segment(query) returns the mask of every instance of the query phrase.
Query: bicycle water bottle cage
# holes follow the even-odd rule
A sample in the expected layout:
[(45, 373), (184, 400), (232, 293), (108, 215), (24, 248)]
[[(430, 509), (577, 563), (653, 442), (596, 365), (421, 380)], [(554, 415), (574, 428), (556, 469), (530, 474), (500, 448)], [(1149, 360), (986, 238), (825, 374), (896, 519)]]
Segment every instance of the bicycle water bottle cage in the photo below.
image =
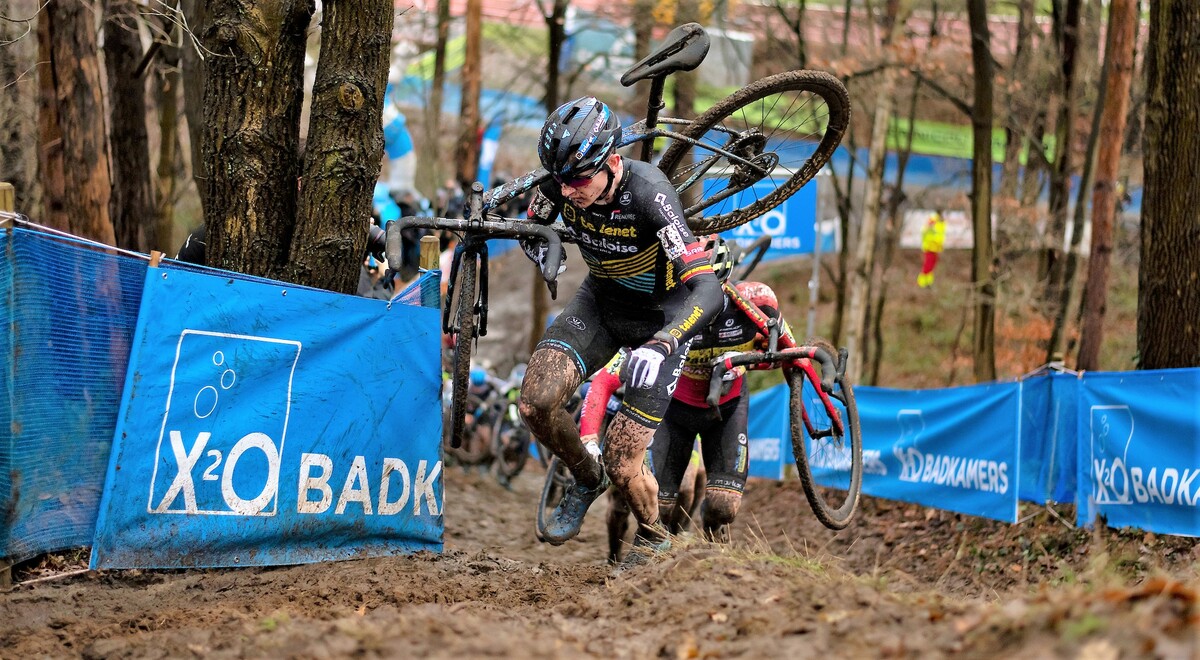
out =
[(625, 72), (620, 79), (621, 84), (628, 87), (641, 80), (664, 77), (675, 72), (693, 70), (705, 59), (710, 47), (710, 39), (702, 27), (697, 23), (687, 23), (672, 30), (657, 49)]

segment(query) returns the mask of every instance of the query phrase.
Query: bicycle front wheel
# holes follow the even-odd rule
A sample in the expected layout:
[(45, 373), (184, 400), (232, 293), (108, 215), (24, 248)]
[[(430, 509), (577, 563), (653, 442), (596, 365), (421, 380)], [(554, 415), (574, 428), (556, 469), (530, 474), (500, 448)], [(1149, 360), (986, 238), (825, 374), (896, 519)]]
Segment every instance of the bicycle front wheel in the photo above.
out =
[[(678, 131), (686, 140), (674, 140), (662, 155), (659, 167), (667, 174), (685, 201), (687, 222), (694, 233), (717, 233), (744, 224), (775, 208), (811, 180), (832, 156), (850, 121), (850, 101), (845, 87), (836, 77), (820, 71), (797, 70), (777, 74), (758, 80), (725, 98)], [(742, 159), (732, 160), (713, 149), (717, 147)]]
[[(827, 528), (839, 530), (849, 525), (855, 513), (861, 492), (862, 474), (862, 436), (852, 388), (843, 375), (837, 375), (830, 398), (841, 421), (840, 434), (817, 392), (821, 383), (811, 381), (802, 369), (790, 370), (787, 380), (790, 391), (791, 432), (794, 457), (800, 481), (815, 515)], [(810, 340), (807, 344), (820, 346), (837, 359), (838, 352), (825, 340)], [(804, 420), (806, 414), (818, 437), (814, 438), (808, 433)]]
[(456, 309), (454, 315), (457, 330), (453, 356), (451, 415), (451, 447), (460, 448), (466, 439), (465, 419), (471, 363), (471, 355), (476, 334), (477, 320), (475, 312), (477, 261), (475, 255), (468, 253), (464, 254), (460, 262), (455, 298)]

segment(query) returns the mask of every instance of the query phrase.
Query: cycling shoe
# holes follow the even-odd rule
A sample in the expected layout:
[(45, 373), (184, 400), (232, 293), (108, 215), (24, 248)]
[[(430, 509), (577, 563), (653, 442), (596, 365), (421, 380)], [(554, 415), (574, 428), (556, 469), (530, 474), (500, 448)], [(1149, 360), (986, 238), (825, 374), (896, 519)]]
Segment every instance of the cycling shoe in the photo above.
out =
[(545, 541), (553, 545), (561, 545), (578, 534), (582, 526), (584, 516), (594, 501), (608, 489), (610, 483), (606, 475), (600, 485), (592, 489), (577, 483), (567, 490), (559, 504), (552, 513), (551, 518), (544, 531)]
[(635, 536), (631, 548), (613, 572), (615, 576), (633, 568), (647, 564), (671, 549), (671, 540), (661, 527), (656, 526), (649, 534), (645, 534), (640, 530)]

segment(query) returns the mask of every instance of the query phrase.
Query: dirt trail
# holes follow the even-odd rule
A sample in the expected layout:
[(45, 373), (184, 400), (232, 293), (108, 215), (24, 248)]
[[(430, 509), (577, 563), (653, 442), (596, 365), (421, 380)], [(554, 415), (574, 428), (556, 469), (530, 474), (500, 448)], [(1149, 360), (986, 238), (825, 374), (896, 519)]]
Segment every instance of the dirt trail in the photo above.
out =
[(731, 547), (716, 546), (684, 536), (663, 561), (613, 577), (605, 562), (604, 501), (594, 506), (578, 539), (556, 549), (533, 537), (533, 506), (543, 475), (533, 466), (508, 492), (489, 478), (452, 468), (446, 473), (446, 552), (270, 569), (103, 572), (24, 586), (0, 596), (0, 657), (57, 657), (467, 657), (488, 656), (719, 657), (739, 655), (799, 658), (972, 656), (977, 657), (1197, 657), (1196, 540), (1069, 529), (1045, 512), (1020, 525), (1006, 525), (867, 498), (860, 520), (835, 535), (814, 520), (796, 483), (751, 482)]

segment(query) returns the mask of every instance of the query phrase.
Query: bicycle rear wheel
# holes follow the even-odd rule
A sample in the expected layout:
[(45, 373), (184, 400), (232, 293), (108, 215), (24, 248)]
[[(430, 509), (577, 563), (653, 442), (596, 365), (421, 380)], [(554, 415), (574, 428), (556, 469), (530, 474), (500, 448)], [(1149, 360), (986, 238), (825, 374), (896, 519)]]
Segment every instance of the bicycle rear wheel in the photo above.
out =
[[(674, 140), (664, 153), (659, 165), (685, 199), (698, 197), (694, 203), (685, 201), (687, 222), (695, 233), (715, 233), (739, 226), (775, 208), (815, 176), (832, 155), (849, 123), (851, 105), (844, 85), (834, 76), (818, 71), (799, 70), (775, 74), (755, 82), (726, 97), (678, 132), (690, 141)], [(748, 160), (750, 164), (733, 162), (711, 149), (718, 147)]]
[(496, 419), (493, 426), (493, 441), (494, 464), (498, 476), (502, 483), (507, 483), (518, 476), (523, 469), (526, 461), (529, 457), (529, 432), (517, 422), (512, 422), (506, 409)]
[(461, 447), (466, 439), (465, 418), (473, 344), (475, 340), (477, 319), (475, 315), (477, 259), (473, 253), (467, 251), (460, 261), (455, 298), (456, 309), (454, 314), (457, 331), (453, 357), (451, 415), (451, 430), (450, 439), (452, 447)]
[(551, 513), (557, 506), (568, 489), (574, 484), (574, 480), (567, 468), (557, 456), (553, 456), (550, 460), (536, 513), (535, 527), (536, 537), (541, 541), (545, 541), (545, 530)]
[[(820, 382), (811, 382), (803, 370), (793, 368), (788, 375), (793, 453), (800, 481), (815, 515), (828, 528), (837, 530), (847, 527), (855, 514), (861, 490), (862, 474), (862, 436), (852, 388), (840, 372), (836, 378), (831, 398), (842, 421), (843, 432), (839, 434), (814, 388), (820, 388)], [(817, 432), (830, 432), (827, 436), (814, 439), (808, 433), (803, 420), (805, 412)], [(838, 353), (826, 340), (811, 340), (806, 345), (818, 345), (837, 359)]]

